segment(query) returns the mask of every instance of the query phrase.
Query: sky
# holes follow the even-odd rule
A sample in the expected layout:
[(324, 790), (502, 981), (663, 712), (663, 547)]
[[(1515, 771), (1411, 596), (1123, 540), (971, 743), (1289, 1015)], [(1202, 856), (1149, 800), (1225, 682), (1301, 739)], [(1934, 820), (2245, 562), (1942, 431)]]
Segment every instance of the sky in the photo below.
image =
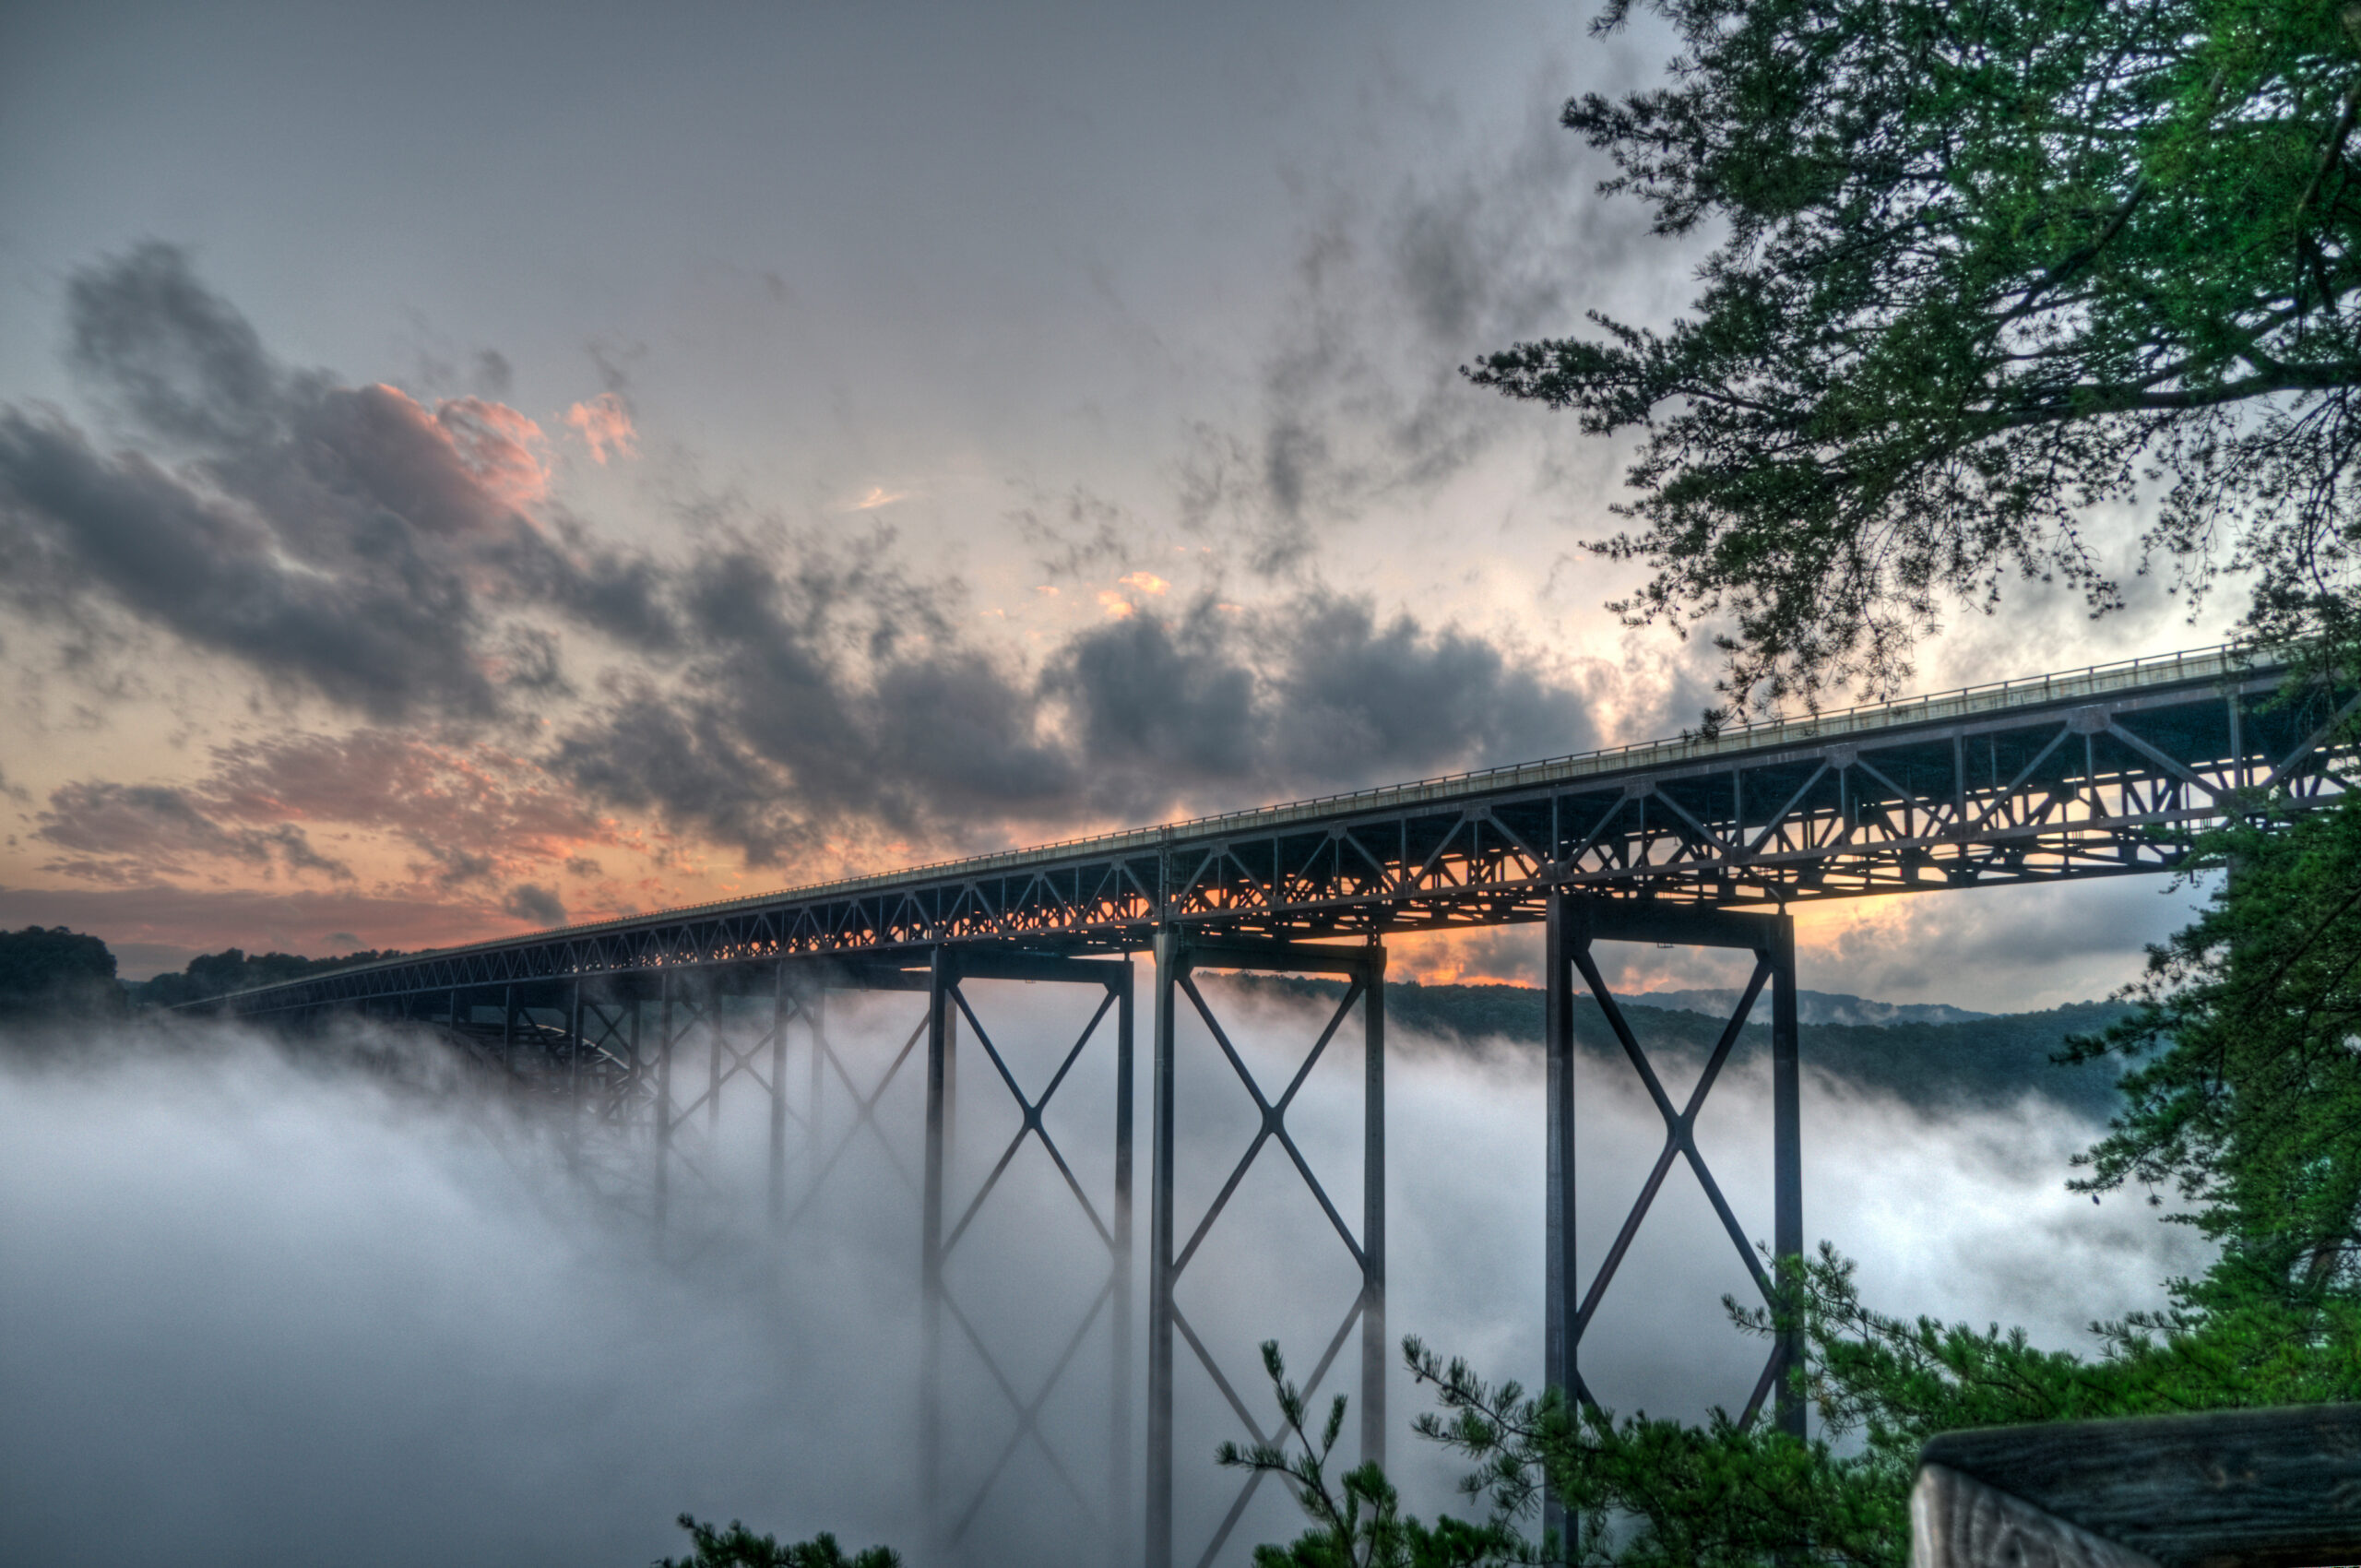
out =
[[(1644, 85), (1668, 53), (1648, 26), (1596, 37), (1584, 6), (1354, 5), (44, 6), (0, 4), (0, 925), (64, 923), (105, 936), (134, 978), (229, 945), (310, 953), (443, 945), (1004, 846), (1665, 735), (1695, 719), (1716, 670), (1707, 637), (1624, 625), (1603, 606), (1635, 579), (1580, 548), (1615, 529), (1623, 450), (1465, 384), (1457, 367), (1515, 340), (1678, 314), (1709, 238), (1659, 238), (1555, 114), (1569, 94)], [(2145, 881), (1819, 908), (1800, 919), (1806, 985), (1997, 1010), (2106, 994), (2189, 901)], [(2233, 601), (2198, 620), (2136, 576), (2129, 610), (2094, 624), (2072, 598), (2019, 584), (1994, 617), (1965, 607), (1919, 650), (1921, 690), (2219, 641)], [(1515, 933), (1402, 944), (1396, 974), (1529, 980), (1536, 944)], [(1627, 977), (1641, 986), (1696, 979), (1667, 956)], [(2135, 518), (2096, 517), (2094, 538), (2128, 540)]]

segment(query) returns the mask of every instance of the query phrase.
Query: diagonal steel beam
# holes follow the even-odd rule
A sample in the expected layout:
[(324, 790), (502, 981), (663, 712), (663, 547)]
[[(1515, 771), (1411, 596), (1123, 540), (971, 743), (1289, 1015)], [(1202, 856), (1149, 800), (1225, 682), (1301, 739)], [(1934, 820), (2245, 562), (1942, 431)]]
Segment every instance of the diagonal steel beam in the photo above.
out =
[(1190, 976), (1183, 974), (1178, 981), (1249, 1092), (1263, 1118), (1263, 1128), (1176, 1263), (1175, 1275), (1202, 1241), (1267, 1137), (1278, 1138), (1359, 1267), (1367, 1268), (1367, 1260), (1360, 1242), (1345, 1223), (1284, 1127), (1285, 1111), (1364, 989), (1358, 979), (1348, 983), (1343, 1001), (1276, 1105), (1265, 1097)]
[(1679, 1116), (1667, 1116), (1666, 1140), (1639, 1195), (1588, 1289), (1572, 1322), (1572, 1337), (1579, 1342), (1638, 1231), (1676, 1158), (1694, 1150), (1694, 1126), (1698, 1116), (1772, 971), (1769, 963), (1759, 958), (1744, 994), (1725, 1027)]

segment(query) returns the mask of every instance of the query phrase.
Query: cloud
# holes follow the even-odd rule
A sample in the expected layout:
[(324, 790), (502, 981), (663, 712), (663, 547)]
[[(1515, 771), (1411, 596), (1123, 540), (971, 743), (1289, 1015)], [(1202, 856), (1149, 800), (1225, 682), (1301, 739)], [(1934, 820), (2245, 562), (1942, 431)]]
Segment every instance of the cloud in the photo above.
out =
[(1370, 601), (1320, 591), (1256, 612), (1202, 599), (1169, 614), (1132, 612), (1075, 632), (1031, 671), (963, 638), (937, 596), (878, 565), (802, 552), (792, 574), (752, 550), (703, 562), (684, 614), (696, 651), (673, 683), (629, 676), (558, 739), (552, 769), (592, 796), (739, 848), (757, 865), (795, 855), (851, 857), (996, 844), (1032, 830), (1141, 820), (1580, 749), (1595, 739), (1584, 694), (1560, 675), (1537, 673), (1531, 655), (1456, 627), (1429, 628), (1406, 612), (1382, 618)]
[(618, 826), (591, 810), (530, 759), (485, 742), (453, 742), (375, 728), (336, 735), (289, 731), (215, 746), (201, 775), (174, 785), (80, 780), (54, 790), (32, 837), (73, 855), (46, 868), (81, 881), (132, 886), (196, 873), (209, 861), (353, 880), (350, 865), (313, 851), (306, 830), (326, 825), (385, 835), (410, 854), (409, 873), (420, 885), (446, 890), (548, 873), (546, 868), (580, 860), (583, 848), (621, 844)]
[(1405, 612), (1381, 624), (1368, 600), (1309, 594), (1279, 611), (1262, 613), (1264, 626), (1284, 620), (1287, 663), (1273, 677), (1283, 733), (1275, 737), (1282, 776), (1331, 784), (1367, 775), (1411, 775), (1442, 768), (1531, 759), (1588, 749), (1597, 739), (1578, 693), (1536, 675), (1530, 652), (1503, 647), (1451, 626), (1430, 633)]
[(682, 613), (695, 647), (678, 680), (662, 685), (640, 673), (618, 680), (599, 709), (562, 734), (552, 766), (573, 783), (623, 807), (658, 809), (675, 825), (707, 832), (765, 863), (847, 830), (904, 835), (1038, 810), (1071, 794), (1071, 762), (1043, 735), (1032, 685), (1020, 667), (961, 638), (943, 612), (949, 588), (913, 581), (873, 556), (830, 552), (808, 541), (784, 567), (777, 553), (745, 540), (702, 556), (682, 587)]
[(477, 351), (474, 361), (474, 381), (481, 392), (488, 398), (504, 398), (513, 386), (514, 369), (507, 358), (498, 350), (487, 349)]
[[(2106, 996), (2140, 974), (2146, 944), (2161, 942), (2188, 922), (2211, 886), (2177, 886), (2168, 878), (2135, 875), (2036, 886), (1980, 888), (1929, 897), (1914, 896), (1804, 906), (1798, 909), (1798, 941), (1813, 987), (1899, 1001), (1933, 1000), (1986, 1011), (2015, 1012)], [(1986, 976), (1972, 992), (1963, 992), (1964, 976)]]
[(382, 729), (366, 728), (339, 735), (290, 732), (214, 747), (208, 770), (196, 788), (218, 811), (243, 820), (329, 822), (386, 831), (409, 845), (448, 883), (470, 874), (520, 875), (576, 854), (583, 846), (616, 844), (617, 826), (590, 809), (532, 760), (486, 742), (456, 742)]
[(611, 454), (625, 457), (635, 456), (637, 434), (631, 414), (619, 395), (609, 391), (585, 402), (576, 402), (564, 414), (564, 422), (577, 433), (597, 463), (605, 465)]
[(1038, 552), (1037, 560), (1044, 575), (1055, 577), (1090, 577), (1109, 567), (1133, 564), (1147, 550), (1158, 548), (1157, 535), (1119, 504), (1078, 485), (1060, 494), (1029, 486), (1024, 488), (1025, 502), (1006, 515), (1023, 539)]
[(270, 876), (281, 867), (291, 873), (313, 873), (341, 881), (354, 880), (349, 865), (314, 851), (303, 827), (289, 822), (267, 827), (225, 827), (197, 797), (178, 788), (83, 781), (54, 790), (31, 837), (68, 851), (77, 858), (54, 860), (44, 869), (82, 880), (118, 883), (146, 881), (159, 873), (185, 874), (192, 860), (236, 861)]
[(1259, 369), (1258, 407), (1248, 418), (1196, 422), (1179, 466), (1178, 507), (1185, 526), (1229, 535), (1259, 574), (1291, 575), (1308, 564), (1320, 535), (1394, 497), (1429, 498), (1501, 442), (1552, 430), (1546, 416), (1520, 412), (1465, 383), (1458, 369), (1482, 352), (1525, 338), (1579, 326), (1582, 310), (1608, 305), (1645, 319), (1660, 314), (1657, 280), (1684, 279), (1681, 252), (1642, 267), (1634, 254), (1651, 240), (1643, 209), (1596, 199), (1598, 158), (1557, 123), (1564, 68), (1547, 66), (1528, 91), (1522, 135), (1504, 148), (1465, 148), (1406, 177), (1391, 195), (1372, 201), (1356, 184), (1297, 181), (1306, 223), (1299, 239), (1295, 282)]
[[(668, 1252), (650, 1245), (641, 1176), (490, 1099), (404, 1092), (385, 1067), (420, 1059), (373, 1029), (365, 1072), (324, 1039), (295, 1057), (202, 1025), (174, 1051), (110, 1041), (78, 1072), (34, 1072), (0, 1058), (0, 1160), (12, 1267), (0, 1273), (13, 1420), (0, 1432), (0, 1557), (69, 1561), (100, 1516), (124, 1553), (196, 1565), (643, 1561), (679, 1548), (674, 1512), (909, 1546), (919, 1205), (893, 1170), (915, 1162), (921, 1078), (904, 1068), (825, 1188), (809, 1186), (851, 1110), (801, 1099), (801, 1056), (789, 1057), (789, 1201), (818, 1194), (782, 1255), (766, 1220), (768, 1103), (742, 1075), (681, 1130), (700, 1178), (674, 1183)], [(1805, 1074), (1807, 1231), (1859, 1258), (1865, 1297), (1884, 1312), (2025, 1324), (2037, 1344), (2093, 1351), (2088, 1322), (2161, 1303), (2160, 1278), (2204, 1266), (2202, 1240), (2130, 1203), (2096, 1207), (2063, 1188), (2068, 1157), (2098, 1129), (2039, 1099), (1961, 1116), (1867, 1094)], [(1395, 1030), (1389, 1321), (1500, 1377), (1536, 1378), (1541, 1362), (1545, 1162), (1538, 1051), (1480, 1058), (1418, 1046)], [(1616, 1408), (1693, 1420), (1744, 1398), (1762, 1354), (1715, 1306), (1747, 1278), (1686, 1169), (1672, 1172), (1584, 1342), (1584, 1373)], [(1257, 1341), (1277, 1336), (1301, 1375), (1355, 1297), (1352, 1263), (1282, 1152), (1264, 1150), (1179, 1286), (1193, 1331), (1233, 1380), (1252, 1373)], [(1022, 1393), (1035, 1390), (1105, 1280), (1106, 1252), (1046, 1155), (1026, 1148), (1012, 1162), (947, 1277), (964, 1318)], [(1625, 1063), (1583, 1054), (1576, 1229), (1596, 1253), (1663, 1138), (1663, 1123)], [(1174, 1158), (1192, 1218), (1252, 1135), (1259, 1111), (1186, 1012)], [(1769, 1234), (1767, 1063), (1759, 1056), (1726, 1074), (1696, 1133), (1746, 1236)], [(968, 1538), (973, 1562), (1070, 1562), (1109, 1554), (1062, 1530), (1082, 1509), (1032, 1455), (1021, 1455)], [(1182, 1541), (1204, 1541), (1237, 1490), (1209, 1455), (1239, 1428), (1212, 1381), (1193, 1372), (1176, 1384), (1177, 1512)], [(1358, 1189), (1362, 1084), (1343, 1039), (1290, 1105), (1291, 1134), (1331, 1193)], [(1109, 1348), (1103, 1313), (1040, 1414), (1040, 1432), (1087, 1489), (1108, 1453)], [(946, 1472), (964, 1499), (1014, 1430), (1013, 1412), (962, 1336), (945, 1350)], [(1020, 1083), (1046, 1082), (1076, 1027), (1050, 985), (974, 996)], [(873, 1085), (907, 1036), (909, 999), (832, 994), (829, 1036), (857, 1083)], [(1241, 1058), (1266, 1087), (1287, 1080), (1325, 1016), (1282, 1006), (1250, 1013), (1216, 997)], [(1456, 1512), (1457, 1456), (1405, 1438), (1391, 1452), (1406, 1507)], [(1022, 1130), (1021, 1114), (988, 1075), (960, 1099), (955, 1170)], [(1114, 1094), (1112, 1053), (1096, 1045), (1077, 1061), (1049, 1115), (1097, 1113)], [(1278, 1489), (1263, 1489), (1232, 1543), (1291, 1538), (1302, 1517)], [(1105, 1134), (1056, 1132), (1088, 1193), (1107, 1192)], [(1387, 1355), (1395, 1421), (1430, 1407)], [(1318, 1394), (1354, 1389), (1348, 1349)], [(1237, 1384), (1267, 1420), (1268, 1388)]]
[(1086, 761), (1095, 805), (1122, 815), (1147, 815), (1176, 808), (1214, 809), (1583, 749), (1596, 740), (1584, 698), (1572, 686), (1535, 674), (1525, 658), (1456, 627), (1430, 629), (1405, 612), (1382, 621), (1370, 600), (1322, 591), (1246, 612), (1204, 599), (1177, 617), (1141, 615), (1086, 630), (1061, 650), (1045, 673), (1044, 693), (1063, 704), (1078, 768)]
[(555, 640), (514, 613), (534, 606), (611, 612), (593, 623), (611, 637), (652, 647), (667, 639), (647, 563), (597, 547), (564, 518), (550, 517), (540, 427), (506, 405), (469, 396), (424, 404), (389, 385), (350, 386), (277, 363), (241, 315), (198, 282), (181, 250), (153, 243), (76, 272), (67, 289), (69, 362), (132, 445), (109, 453), (58, 414), (0, 406), (0, 594), (23, 617), (88, 627), (126, 616), (243, 663), (276, 686), (309, 690), (382, 719), (431, 712), (481, 718), (502, 710), (511, 692), (548, 691), (563, 682)]
[[(1107, 618), (1031, 655), (978, 641), (958, 579), (906, 571), (886, 531), (848, 540), (711, 511), (684, 560), (606, 548), (552, 500), (542, 430), (511, 407), (473, 396), (425, 403), (386, 384), (351, 385), (274, 362), (244, 318), (197, 282), (181, 251), (153, 244), (77, 272), (68, 289), (73, 364), (136, 445), (107, 453), (57, 416), (0, 407), (0, 591), (20, 614), (103, 629), (129, 620), (241, 661), (275, 686), (322, 693), (371, 720), (341, 737), (291, 732), (218, 749), (204, 778), (176, 785), (181, 853), (267, 854), (282, 868), (319, 870), (280, 829), (331, 821), (388, 831), (413, 849), (417, 873), (443, 885), (551, 884), (550, 868), (615, 831), (577, 800), (639, 813), (767, 864), (792, 856), (862, 861), (964, 848), (1579, 749), (1594, 738), (1580, 684), (1524, 649), (1319, 588), (1249, 609), (1206, 595), (1183, 604), (1166, 577), (1127, 559)], [(79, 850), (71, 876), (140, 880), (138, 834), (160, 842), (172, 808), (134, 785), (87, 783), (53, 804), (56, 833), (126, 847)], [(529, 704), (555, 721), (545, 751), (496, 755), (468, 738)], [(611, 453), (628, 417), (619, 366), (601, 360), (615, 385), (567, 425)], [(1112, 530), (1118, 516), (1077, 492), (1065, 521), (1042, 535), (1081, 563), (1101, 548), (1068, 529)], [(552, 624), (588, 627), (634, 659), (578, 672)]]
[(534, 883), (519, 883), (510, 889), (502, 906), (504, 911), (538, 928), (556, 928), (569, 923), (565, 908), (553, 890)]

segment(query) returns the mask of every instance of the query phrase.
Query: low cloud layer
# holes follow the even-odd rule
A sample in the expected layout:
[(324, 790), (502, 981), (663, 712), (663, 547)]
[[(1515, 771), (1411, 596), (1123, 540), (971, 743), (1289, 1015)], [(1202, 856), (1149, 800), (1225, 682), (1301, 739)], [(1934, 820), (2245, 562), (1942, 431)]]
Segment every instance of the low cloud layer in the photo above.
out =
[[(673, 1246), (659, 1257), (630, 1201), (645, 1146), (549, 1140), (480, 1100), (425, 1101), (314, 1046), (299, 1060), (229, 1035), (195, 1034), (172, 1052), (107, 1051), (42, 1068), (0, 1054), (0, 1388), (13, 1415), (0, 1441), (0, 1558), (69, 1559), (99, 1519), (118, 1553), (189, 1562), (640, 1564), (679, 1546), (675, 1511), (913, 1547), (915, 1455), (918, 1076), (906, 1065), (877, 1100), (877, 1135), (856, 1124), (833, 1076), (815, 1143), (791, 1121), (790, 1196), (830, 1170), (782, 1267), (762, 1219), (766, 1115), (739, 1080), (717, 1125), (689, 1119)], [(1808, 1229), (1860, 1258), (1866, 1295), (1882, 1309), (2027, 1324), (2041, 1343), (2085, 1347), (2084, 1322), (2156, 1301), (2155, 1281), (2202, 1261), (2140, 1204), (2094, 1206), (2062, 1190), (2065, 1156), (2095, 1132), (2035, 1099), (2002, 1112), (1947, 1120), (1811, 1076), (1805, 1099)], [(1528, 1382), (1538, 1372), (1542, 1151), (1539, 1065), (1529, 1048), (1471, 1059), (1396, 1030), (1392, 1051), (1390, 1327)], [(1745, 1280), (1713, 1216), (1678, 1170), (1608, 1297), (1583, 1364), (1618, 1405), (1688, 1416), (1744, 1397), (1760, 1348), (1726, 1327), (1715, 1301)], [(1269, 1410), (1252, 1348), (1276, 1335), (1304, 1373), (1352, 1298), (1352, 1267), (1289, 1161), (1267, 1146), (1181, 1282), (1183, 1308), (1254, 1409)], [(1090, 1308), (1106, 1254), (1053, 1165), (1028, 1144), (955, 1255), (951, 1283), (974, 1330), (1028, 1397)], [(1583, 1060), (1582, 1258), (1596, 1261), (1661, 1138), (1661, 1124), (1622, 1063)], [(1192, 1225), (1259, 1124), (1230, 1069), (1192, 1021), (1179, 1070), (1180, 1214)], [(977, 1525), (970, 1562), (1082, 1561), (1064, 1485), (1028, 1443)], [(1342, 1039), (1307, 1081), (1289, 1120), (1304, 1154), (1346, 1213), (1358, 1212), (1359, 1063)], [(1715, 1089), (1699, 1136), (1750, 1235), (1767, 1230), (1767, 1087), (1745, 1068)], [(1089, 999), (986, 983), (973, 999), (1018, 1081), (1038, 1095), (1062, 1058)], [(1236, 1490), (1210, 1452), (1233, 1429), (1219, 1394), (1183, 1347), (1178, 1478), (1184, 1538), (1201, 1542)], [(1101, 1321), (1043, 1410), (1044, 1431), (1093, 1502), (1106, 1455), (1108, 1342)], [(1047, 1113), (1085, 1188), (1105, 1198), (1112, 1071), (1102, 1044), (1083, 1056)], [(1007, 1403), (955, 1327), (946, 1364), (958, 1396), (951, 1474), (963, 1490), (991, 1471), (1011, 1427)], [(910, 997), (836, 998), (830, 1029), (860, 1093), (877, 1086), (912, 1022)], [(1264, 1082), (1285, 1082), (1323, 1019), (1288, 1006), (1246, 1007), (1216, 990), (1214, 1002)], [(963, 1088), (951, 1176), (955, 1197), (974, 1192), (1020, 1119), (989, 1074)], [(1453, 1463), (1406, 1431), (1419, 1396), (1393, 1380), (1394, 1466), (1418, 1512), (1453, 1507)], [(1290, 1503), (1266, 1487), (1224, 1560), (1300, 1527)], [(805, 1110), (801, 1039), (787, 1079)], [(1353, 1391), (1349, 1350), (1326, 1387)]]
[(181, 784), (128, 785), (85, 779), (58, 787), (31, 818), (30, 840), (53, 851), (41, 869), (70, 882), (146, 894), (169, 879), (215, 884), (252, 877), (288, 890), (357, 885), (362, 878), (349, 861), (314, 849), (314, 834), (342, 840), (362, 834), (379, 851), (372, 888), (451, 900), (453, 926), (437, 939), (456, 940), (469, 918), (494, 909), (538, 927), (564, 923), (564, 905), (550, 879), (560, 871), (578, 883), (600, 881), (608, 873), (598, 854), (619, 849), (623, 860), (647, 851), (529, 759), (486, 742), (450, 741), (374, 727), (338, 735), (279, 733), (213, 746), (208, 767)]

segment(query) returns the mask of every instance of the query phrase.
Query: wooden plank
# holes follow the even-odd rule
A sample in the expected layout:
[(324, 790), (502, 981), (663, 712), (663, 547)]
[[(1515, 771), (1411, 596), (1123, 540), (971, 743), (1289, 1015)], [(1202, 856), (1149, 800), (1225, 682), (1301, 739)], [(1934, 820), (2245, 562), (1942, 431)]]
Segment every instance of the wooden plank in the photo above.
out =
[(1941, 1434), (1926, 1444), (1921, 1462), (1966, 1476), (2172, 1568), (2302, 1568), (2361, 1562), (2361, 1405), (2316, 1406), (1978, 1430)]
[(1914, 1568), (2160, 1568), (2152, 1558), (2093, 1533), (1962, 1472), (1931, 1463), (1922, 1464), (1911, 1501)]

